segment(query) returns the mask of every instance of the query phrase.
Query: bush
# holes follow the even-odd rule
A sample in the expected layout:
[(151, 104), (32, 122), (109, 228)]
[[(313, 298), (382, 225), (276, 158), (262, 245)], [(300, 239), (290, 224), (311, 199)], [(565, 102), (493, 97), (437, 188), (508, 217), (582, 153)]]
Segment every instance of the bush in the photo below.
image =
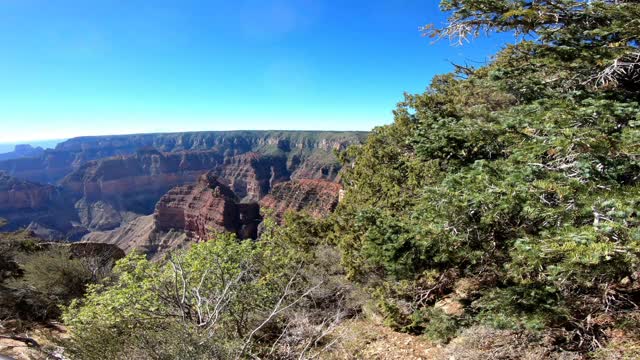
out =
[(223, 359), (251, 354), (283, 358), (308, 351), (314, 344), (321, 344), (332, 322), (326, 319), (340, 319), (342, 315), (332, 297), (345, 295), (327, 290), (323, 271), (314, 271), (311, 265), (313, 256), (300, 250), (290, 242), (281, 241), (284, 229), (275, 229), (272, 224), (267, 226), (260, 241), (239, 241), (231, 234), (221, 234), (211, 241), (195, 244), (188, 250), (174, 253), (163, 263), (152, 263), (140, 255), (131, 254), (118, 262), (114, 270), (114, 280), (109, 283), (89, 286), (86, 298), (72, 302), (65, 310), (63, 319), (71, 329), (72, 337), (64, 345), (70, 358), (87, 359), (118, 359), (133, 356), (140, 359), (181, 358)]
[(44, 321), (57, 318), (61, 314), (60, 305), (67, 305), (74, 299), (82, 296), (88, 284), (98, 282), (109, 274), (111, 267), (111, 262), (91, 257), (81, 258), (74, 257), (69, 248), (63, 245), (56, 245), (44, 247), (27, 232), (15, 232), (0, 235), (0, 304), (0, 317), (28, 321)]

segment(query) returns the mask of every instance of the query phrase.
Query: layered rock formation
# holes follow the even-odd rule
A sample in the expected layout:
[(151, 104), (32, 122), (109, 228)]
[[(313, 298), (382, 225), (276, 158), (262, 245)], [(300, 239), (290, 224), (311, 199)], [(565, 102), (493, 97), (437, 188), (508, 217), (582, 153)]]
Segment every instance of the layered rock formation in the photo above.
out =
[(217, 151), (202, 151), (171, 153), (162, 153), (156, 150), (140, 150), (133, 156), (121, 156), (92, 161), (82, 166), (61, 181), (61, 186), (78, 200), (76, 206), (82, 225), (93, 230), (107, 230), (115, 228), (139, 215), (151, 214), (157, 202), (167, 191), (175, 186), (195, 182), (200, 175), (221, 163), (223, 158)]
[(339, 184), (323, 180), (304, 179), (302, 180), (295, 180), (275, 185), (269, 194), (260, 201), (261, 207), (272, 210), (277, 219), (281, 219), (286, 211), (298, 211), (307, 213), (318, 218), (326, 216), (334, 210), (339, 201), (339, 195), (341, 188)]
[(174, 188), (161, 198), (157, 205), (154, 215), (156, 229), (160, 231), (169, 231), (173, 229), (181, 229), (192, 238), (199, 240), (209, 239), (211, 231), (236, 233), (240, 238), (256, 238), (258, 225), (261, 221), (258, 203), (240, 203), (238, 198), (232, 190), (221, 182), (215, 174), (211, 172), (201, 176), (196, 185), (187, 185)]
[(159, 200), (153, 215), (139, 217), (115, 230), (89, 233), (82, 241), (114, 244), (129, 252), (135, 250), (144, 252), (153, 257), (158, 257), (171, 250), (185, 247), (196, 241), (210, 240), (213, 232), (233, 232), (241, 239), (256, 238), (258, 226), (261, 221), (259, 205), (255, 203), (242, 203), (232, 190), (227, 186), (211, 171), (200, 177), (197, 183), (173, 188)]
[(227, 132), (200, 132), (84, 137), (76, 138), (60, 143), (55, 150), (46, 150), (38, 157), (0, 161), (0, 169), (15, 177), (45, 183), (55, 183), (73, 171), (90, 161), (116, 156), (135, 154), (139, 149), (152, 148), (165, 152), (213, 151), (222, 154), (226, 159), (249, 152), (255, 152), (265, 155), (283, 155), (287, 158), (290, 168), (304, 169), (302, 177), (313, 174), (325, 173), (329, 178), (336, 161), (332, 156), (332, 151), (343, 149), (352, 144), (361, 143), (368, 133), (362, 132), (324, 132), (302, 131), (231, 131)]
[(131, 207), (140, 206), (140, 211), (150, 212), (143, 196), (148, 196), (156, 200), (169, 189), (177, 185), (194, 181), (204, 172), (215, 167), (222, 162), (223, 158), (217, 151), (182, 152), (178, 153), (162, 153), (154, 149), (141, 149), (135, 155), (114, 157), (88, 162), (62, 180), (60, 184), (66, 189), (90, 201), (111, 199)]
[[(134, 245), (153, 252), (155, 248), (177, 247), (186, 239), (206, 238), (208, 227), (235, 232), (246, 238), (255, 236), (254, 220), (259, 217), (258, 205), (247, 205), (259, 201), (276, 189), (276, 194), (262, 202), (281, 214), (286, 209), (307, 209), (316, 216), (327, 213), (334, 206), (329, 185), (324, 182), (313, 183), (297, 182), (304, 179), (338, 180), (340, 166), (333, 152), (362, 141), (367, 133), (260, 131), (238, 131), (110, 136), (77, 138), (59, 144), (55, 150), (46, 150), (38, 157), (0, 161), (0, 168), (19, 177), (60, 185), (40, 185), (27, 181), (32, 192), (0, 192), (0, 216), (2, 203), (13, 204), (10, 209), (5, 205), (4, 217), (12, 221), (12, 227), (28, 227), (40, 236), (49, 239), (59, 238), (76, 239), (88, 231), (94, 231), (96, 236), (120, 243), (136, 234), (145, 234), (139, 239), (133, 239)], [(192, 186), (201, 175), (206, 173), (208, 182), (215, 178), (215, 184), (202, 185), (203, 180)], [(155, 212), (154, 225), (150, 226), (144, 217)], [(219, 189), (220, 194), (210, 195), (211, 188)]]
[(331, 181), (309, 179), (288, 181), (274, 185), (270, 193), (261, 200), (260, 204), (253, 202), (243, 203), (235, 193), (218, 177), (214, 170), (201, 176), (197, 183), (173, 188), (159, 200), (153, 215), (139, 217), (112, 231), (92, 232), (84, 237), (83, 241), (95, 243), (107, 243), (116, 245), (128, 252), (136, 250), (146, 253), (153, 258), (159, 258), (173, 250), (187, 247), (195, 242), (209, 240), (212, 236), (212, 232), (231, 232), (237, 234), (240, 239), (256, 238), (259, 224), (262, 220), (260, 206), (272, 210), (280, 221), (287, 210), (305, 212), (316, 217), (328, 216), (338, 204), (340, 185)]
[[(157, 201), (172, 187), (192, 183), (202, 174), (211, 170), (244, 201), (258, 201), (270, 192), (274, 185), (291, 179), (314, 178), (336, 180), (340, 167), (332, 152), (359, 141), (364, 135), (360, 133), (284, 132), (209, 132), (203, 133), (133, 135), (72, 139), (59, 145), (55, 151), (75, 154), (72, 167), (79, 166), (59, 183), (79, 200), (76, 204), (82, 225), (92, 230), (110, 230), (138, 215), (151, 214)], [(80, 163), (88, 158), (113, 153), (128, 153), (135, 147), (139, 147), (133, 155), (122, 155)]]
[(274, 184), (286, 181), (290, 178), (291, 173), (287, 165), (287, 158), (283, 156), (264, 156), (254, 152), (235, 156), (225, 160), (224, 163), (214, 169), (213, 172), (241, 198), (250, 201), (257, 201), (266, 195)]
[(74, 228), (73, 223), (77, 218), (72, 204), (62, 190), (56, 187), (17, 179), (0, 172), (0, 217), (7, 220), (8, 224), (1, 229), (5, 231), (12, 231), (20, 228), (29, 227), (34, 231), (39, 231), (46, 238), (50, 240), (59, 240), (65, 238), (66, 233), (71, 232)]
[(39, 209), (46, 208), (55, 199), (59, 196), (57, 189), (53, 186), (47, 185), (43, 185), (15, 178), (4, 173), (0, 173), (0, 212), (28, 209)]
[(18, 178), (41, 183), (48, 183), (53, 184), (68, 174), (74, 169), (71, 166), (75, 157), (73, 153), (51, 150), (46, 150), (43, 154), (37, 157), (19, 158), (9, 159), (11, 160), (0, 161), (0, 170)]

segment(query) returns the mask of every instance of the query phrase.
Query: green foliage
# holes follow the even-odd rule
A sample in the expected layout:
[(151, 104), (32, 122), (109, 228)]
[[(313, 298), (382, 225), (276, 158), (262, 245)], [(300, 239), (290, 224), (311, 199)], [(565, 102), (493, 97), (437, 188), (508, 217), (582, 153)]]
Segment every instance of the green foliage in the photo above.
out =
[[(335, 217), (335, 239), (343, 253), (343, 261), (350, 277), (371, 287), (389, 324), (407, 331), (428, 331), (420, 324), (437, 301), (446, 296), (458, 296), (467, 303), (466, 310), (473, 321), (505, 328), (541, 329), (558, 326), (582, 332), (588, 314), (633, 308), (633, 302), (612, 288), (634, 274), (640, 259), (640, 229), (638, 221), (640, 194), (639, 122), (640, 102), (640, 61), (631, 59), (639, 50), (640, 3), (629, 1), (551, 1), (527, 2), (504, 0), (444, 0), (441, 6), (451, 14), (450, 23), (443, 29), (427, 28), (435, 36), (471, 37), (486, 31), (514, 31), (522, 35), (537, 34), (536, 40), (527, 40), (505, 47), (490, 64), (478, 69), (459, 67), (454, 73), (436, 77), (424, 94), (407, 95), (395, 111), (395, 124), (375, 129), (365, 144), (344, 151), (346, 196)], [(455, 278), (473, 278), (482, 288), (471, 297), (456, 295)], [(612, 294), (613, 302), (600, 296), (603, 292)]]
[(68, 302), (75, 298), (81, 297), (84, 293), (86, 285), (92, 280), (93, 275), (82, 259), (73, 258), (68, 247), (53, 247), (51, 249), (27, 255), (21, 258), (23, 265), (24, 276), (14, 283), (15, 286), (27, 286), (47, 296), (52, 298), (55, 303), (63, 304)]
[(341, 318), (358, 310), (362, 301), (349, 283), (345, 280), (339, 252), (325, 241), (329, 221), (315, 221), (308, 216), (292, 213), (286, 216), (286, 225), (277, 225), (274, 218), (266, 217), (260, 241), (240, 241), (231, 234), (220, 234), (207, 242), (195, 244), (188, 249), (174, 253), (164, 262), (151, 262), (141, 255), (130, 254), (116, 264), (111, 280), (89, 286), (86, 297), (74, 301), (65, 309), (63, 319), (71, 330), (72, 337), (63, 343), (67, 355), (75, 359), (171, 359), (178, 358), (211, 359), (248, 358), (298, 358), (330, 343), (330, 334)]
[(8, 279), (18, 277), (22, 274), (22, 272), (16, 259), (19, 253), (20, 254), (30, 253), (37, 250), (37, 239), (34, 239), (27, 231), (17, 231), (19, 232), (5, 233), (0, 233), (0, 283), (1, 283)]
[[(292, 302), (299, 294), (304, 281), (296, 275), (305, 256), (267, 236), (261, 242), (239, 241), (232, 235), (224, 234), (211, 241), (194, 245), (187, 251), (175, 254), (165, 264), (151, 263), (141, 255), (130, 255), (118, 262), (114, 270), (114, 284), (91, 286), (85, 299), (73, 302), (65, 311), (64, 320), (73, 330), (74, 337), (67, 346), (73, 358), (91, 359), (105, 358), (104, 348), (110, 348), (108, 358), (122, 358), (134, 350), (140, 358), (174, 358), (190, 354), (190, 358), (227, 358), (231, 354), (242, 353), (245, 342), (254, 346), (253, 330), (259, 327), (278, 306)], [(187, 335), (185, 341), (164, 341), (183, 332)]]
[(457, 335), (459, 330), (461, 327), (461, 321), (454, 316), (448, 315), (440, 309), (433, 308), (426, 311), (426, 315), (424, 317), (427, 321), (424, 327), (424, 334), (433, 341), (444, 342), (448, 342)]
[(28, 323), (35, 321), (45, 321), (58, 318), (61, 314), (60, 305), (67, 305), (74, 299), (80, 297), (84, 294), (87, 284), (97, 282), (108, 275), (112, 264), (101, 259), (73, 257), (69, 247), (62, 245), (44, 246), (28, 232), (24, 231), (17, 232), (0, 234), (0, 317), (24, 321)]

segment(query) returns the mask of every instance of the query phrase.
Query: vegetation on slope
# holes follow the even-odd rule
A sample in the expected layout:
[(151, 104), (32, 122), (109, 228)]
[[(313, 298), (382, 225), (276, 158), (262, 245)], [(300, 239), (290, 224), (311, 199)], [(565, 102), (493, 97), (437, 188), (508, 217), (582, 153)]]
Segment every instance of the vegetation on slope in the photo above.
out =
[(335, 269), (338, 253), (317, 243), (311, 228), (316, 227), (303, 218), (290, 220), (304, 227), (304, 235), (298, 227), (277, 228), (274, 222), (268, 220), (260, 241), (240, 241), (230, 234), (221, 234), (211, 241), (193, 245), (189, 250), (174, 253), (163, 262), (153, 263), (134, 253), (118, 263), (110, 280), (102, 284), (91, 286), (85, 299), (73, 302), (65, 311), (64, 320), (72, 329), (73, 337), (64, 345), (69, 356), (79, 359), (221, 359), (244, 358), (295, 358), (309, 356), (332, 343), (328, 336), (349, 312), (349, 295), (339, 266)]

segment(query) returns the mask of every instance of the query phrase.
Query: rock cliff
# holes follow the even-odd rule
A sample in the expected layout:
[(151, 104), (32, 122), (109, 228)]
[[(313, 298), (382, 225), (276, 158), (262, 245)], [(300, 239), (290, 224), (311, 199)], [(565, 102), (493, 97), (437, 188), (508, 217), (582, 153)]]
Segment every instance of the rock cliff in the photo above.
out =
[(311, 179), (302, 179), (282, 183), (275, 185), (269, 194), (260, 201), (261, 207), (272, 210), (277, 219), (282, 219), (285, 212), (289, 210), (305, 212), (313, 216), (318, 218), (326, 216), (332, 212), (338, 204), (341, 187), (339, 184), (323, 180)]
[[(51, 185), (45, 185), (14, 178), (0, 172), (0, 217), (7, 220), (8, 224), (1, 229), (5, 231), (11, 231), (21, 228), (28, 227), (46, 234), (45, 238), (52, 240), (59, 240), (64, 239), (67, 232), (71, 232), (74, 228), (73, 223), (77, 218), (73, 206), (68, 197), (61, 189)], [(48, 232), (47, 229), (56, 229), (52, 232)]]
[(326, 216), (333, 211), (337, 204), (341, 187), (336, 183), (324, 180), (296, 180), (279, 183), (273, 186), (271, 193), (265, 196), (259, 204), (254, 202), (241, 202), (236, 194), (217, 175), (216, 171), (210, 171), (199, 178), (197, 183), (175, 187), (162, 197), (156, 206), (154, 214), (137, 218), (113, 230), (107, 231), (95, 231), (84, 236), (83, 241), (95, 243), (107, 243), (117, 245), (126, 252), (139, 251), (146, 253), (153, 258), (159, 258), (173, 250), (187, 247), (195, 242), (209, 239), (212, 231), (224, 231), (236, 233), (239, 238), (256, 238), (258, 227), (261, 221), (260, 207), (273, 210), (279, 221), (287, 210), (304, 211), (316, 217)]
[(335, 169), (336, 161), (332, 154), (334, 150), (343, 149), (352, 144), (361, 143), (368, 134), (364, 132), (325, 132), (303, 131), (230, 131), (226, 132), (197, 132), (86, 137), (75, 138), (61, 143), (53, 150), (45, 150), (40, 156), (0, 161), (0, 170), (19, 178), (45, 183), (56, 183), (67, 175), (93, 160), (125, 155), (133, 155), (141, 149), (152, 148), (164, 153), (203, 151), (211, 151), (222, 154), (225, 159), (251, 152), (255, 152), (265, 155), (279, 155), (287, 158), (289, 168), (300, 169), (301, 176), (292, 176), (299, 179), (310, 174), (324, 173), (326, 177)]
[(238, 198), (232, 190), (221, 182), (212, 171), (201, 176), (195, 185), (187, 185), (174, 188), (161, 198), (157, 205), (154, 215), (155, 227), (158, 231), (182, 230), (192, 238), (199, 240), (209, 239), (211, 231), (236, 233), (241, 238), (256, 238), (258, 225), (261, 221), (258, 203), (240, 203)]
[(256, 238), (258, 226), (261, 221), (259, 205), (255, 203), (242, 203), (233, 191), (212, 172), (202, 175), (195, 184), (179, 186), (172, 189), (159, 200), (153, 215), (139, 217), (115, 230), (89, 233), (84, 237), (82, 241), (115, 244), (127, 252), (138, 250), (157, 258), (172, 250), (186, 247), (195, 242), (210, 239), (212, 232), (231, 232), (237, 234), (240, 239)]
[(63, 188), (77, 199), (76, 207), (83, 225), (94, 230), (107, 230), (112, 229), (138, 215), (146, 215), (152, 213), (157, 202), (167, 191), (176, 186), (195, 182), (201, 174), (221, 163), (223, 158), (217, 151), (202, 151), (167, 153), (145, 149), (131, 156), (119, 156), (88, 162), (59, 182)]
[[(260, 216), (257, 205), (247, 205), (261, 200), (281, 184), (285, 184), (263, 203), (281, 213), (286, 209), (308, 209), (316, 216), (327, 213), (332, 207), (328, 190), (331, 186), (296, 181), (307, 179), (338, 181), (340, 166), (333, 152), (362, 141), (367, 133), (271, 131), (234, 131), (110, 136), (75, 138), (59, 144), (55, 150), (45, 150), (41, 156), (0, 161), (0, 171), (7, 170), (16, 185), (19, 178), (32, 179), (23, 182), (25, 190), (0, 192), (0, 213), (12, 222), (12, 227), (27, 227), (41, 237), (49, 239), (77, 239), (89, 231), (100, 232), (95, 236), (123, 238), (135, 232), (139, 234), (143, 221), (133, 222), (139, 217), (153, 214), (158, 221), (145, 239), (150, 250), (155, 246), (175, 246), (183, 235), (167, 236), (171, 232), (184, 232), (187, 238), (201, 238), (206, 236), (206, 226), (237, 232), (242, 237), (254, 237), (254, 227), (241, 222)], [(217, 185), (209, 184), (209, 188), (229, 189), (222, 198), (211, 199), (210, 209), (198, 214), (191, 210), (185, 212), (184, 219), (180, 220), (180, 211), (171, 205), (170, 197), (186, 202), (177, 206), (198, 206), (198, 196), (208, 196), (201, 182), (192, 186), (206, 172), (209, 179), (216, 178)], [(34, 180), (50, 184), (58, 186), (36, 184)], [(200, 193), (189, 199), (188, 192)]]
[(287, 165), (287, 158), (283, 156), (264, 156), (254, 152), (238, 155), (225, 160), (224, 163), (216, 167), (213, 171), (221, 180), (233, 190), (236, 195), (243, 199), (250, 201), (257, 201), (266, 195), (270, 190), (272, 186), (280, 182), (287, 181), (291, 176), (291, 172)]

